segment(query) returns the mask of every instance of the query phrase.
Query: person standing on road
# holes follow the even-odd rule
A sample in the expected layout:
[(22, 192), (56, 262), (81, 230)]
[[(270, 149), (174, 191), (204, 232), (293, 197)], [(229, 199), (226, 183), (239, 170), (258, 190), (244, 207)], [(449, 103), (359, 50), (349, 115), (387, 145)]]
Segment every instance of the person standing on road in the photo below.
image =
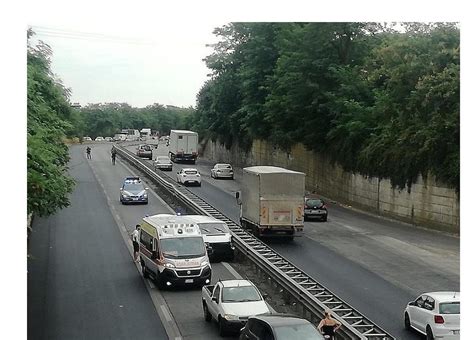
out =
[(88, 146), (86, 149), (87, 159), (91, 159), (91, 148)]
[(138, 258), (139, 252), (139, 244), (140, 234), (139, 236), (140, 224), (139, 226), (137, 223), (136, 228), (132, 233), (131, 235), (132, 239), (134, 254), (134, 262), (139, 262), (139, 256)]
[(332, 319), (330, 312), (331, 311), (325, 311), (325, 316), (320, 322), (317, 328), (325, 337), (326, 338), (327, 337), (332, 340), (335, 339), (335, 332), (341, 327), (341, 323), (336, 320)]
[(111, 152), (111, 154), (112, 164), (115, 165), (116, 157), (117, 152), (116, 151), (115, 147), (113, 145)]

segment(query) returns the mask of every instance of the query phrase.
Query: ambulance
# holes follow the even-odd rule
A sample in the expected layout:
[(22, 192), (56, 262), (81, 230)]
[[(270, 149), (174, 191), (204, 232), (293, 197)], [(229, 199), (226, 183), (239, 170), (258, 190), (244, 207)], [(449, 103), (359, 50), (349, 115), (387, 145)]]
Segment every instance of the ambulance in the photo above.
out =
[(178, 286), (202, 286), (211, 283), (211, 267), (204, 240), (199, 228), (192, 218), (185, 216), (166, 214), (157, 215), (144, 217), (141, 224), (140, 237), (140, 261), (144, 277), (154, 279), (160, 289)]

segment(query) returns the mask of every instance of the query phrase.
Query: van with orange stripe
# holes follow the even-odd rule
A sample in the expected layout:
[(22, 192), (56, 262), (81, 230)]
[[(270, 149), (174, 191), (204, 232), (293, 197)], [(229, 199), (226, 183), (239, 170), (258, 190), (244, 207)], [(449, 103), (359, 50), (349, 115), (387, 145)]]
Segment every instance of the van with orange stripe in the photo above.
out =
[(185, 216), (166, 214), (159, 214), (157, 215), (144, 217), (141, 224), (140, 237), (140, 261), (144, 277), (150, 277), (154, 279), (160, 289), (175, 286), (202, 286), (211, 282), (211, 267), (204, 240), (198, 225), (194, 222), (192, 218)]

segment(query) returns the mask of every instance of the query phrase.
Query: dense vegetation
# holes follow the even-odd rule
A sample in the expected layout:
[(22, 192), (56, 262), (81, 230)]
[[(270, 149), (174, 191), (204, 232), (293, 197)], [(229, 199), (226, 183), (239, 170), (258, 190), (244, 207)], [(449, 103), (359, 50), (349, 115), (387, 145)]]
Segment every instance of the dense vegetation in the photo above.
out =
[(62, 142), (66, 131), (73, 127), (67, 122), (71, 117), (71, 110), (67, 99), (69, 93), (53, 75), (50, 68), (50, 62), (51, 50), (48, 45), (41, 42), (35, 46), (30, 46), (30, 38), (33, 33), (28, 30), (27, 71), (27, 212), (42, 216), (51, 214), (69, 204), (68, 193), (72, 191), (74, 182), (66, 173), (66, 165), (69, 159), (68, 147)]
[(194, 110), (193, 108), (183, 108), (172, 106), (166, 106), (158, 104), (150, 105), (144, 108), (135, 108), (126, 103), (106, 103), (104, 104), (90, 104), (74, 112), (74, 130), (70, 133), (75, 136), (89, 136), (93, 138), (100, 136), (112, 136), (123, 128), (138, 129), (149, 128), (162, 134), (169, 134), (170, 129), (183, 129), (189, 126), (189, 121)]
[(326, 154), (349, 171), (391, 179), (393, 185), (403, 187), (415, 181), (419, 174), (426, 175), (430, 172), (438, 178), (459, 190), (460, 58), (460, 43), (459, 30), (454, 24), (404, 24), (404, 34), (387, 26), (370, 23), (232, 23), (214, 31), (222, 40), (214, 46), (215, 52), (206, 58), (207, 66), (213, 71), (212, 76), (199, 91), (197, 110), (191, 125), (203, 136), (223, 142), (228, 147), (237, 142), (240, 146), (249, 147), (255, 138), (268, 139), (285, 149), (299, 141), (309, 149)]

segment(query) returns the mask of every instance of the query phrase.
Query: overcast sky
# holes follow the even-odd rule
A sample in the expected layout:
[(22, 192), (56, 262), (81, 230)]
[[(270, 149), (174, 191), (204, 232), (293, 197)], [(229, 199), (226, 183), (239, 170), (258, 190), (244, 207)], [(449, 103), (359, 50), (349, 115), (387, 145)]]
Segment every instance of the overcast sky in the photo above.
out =
[[(52, 69), (72, 91), (71, 101), (82, 104), (102, 102), (126, 102), (134, 106), (141, 107), (155, 103), (180, 106), (195, 106), (197, 93), (206, 80), (209, 72), (202, 59), (211, 53), (213, 49), (205, 46), (218, 41), (212, 30), (232, 21), (401, 21), (456, 21), (456, 15), (446, 14), (444, 2), (430, 1), (430, 8), (439, 12), (443, 17), (426, 11), (426, 6), (406, 0), (385, 3), (383, 9), (352, 2), (345, 4), (342, 12), (338, 3), (292, 0), (291, 5), (283, 6), (277, 1), (257, 1), (243, 0), (231, 2), (209, 0), (170, 2), (160, 1), (93, 1), (69, 2), (45, 0), (40, 2), (31, 2), (28, 7), (28, 23), (37, 33), (36, 37), (48, 43), (53, 48)], [(410, 11), (406, 11), (406, 4), (410, 4)]]
[(52, 69), (72, 91), (71, 101), (82, 104), (102, 102), (126, 102), (134, 106), (141, 107), (155, 103), (180, 106), (195, 106), (196, 95), (207, 78), (209, 71), (202, 59), (212, 52), (212, 48), (205, 46), (218, 40), (212, 33), (214, 28), (226, 23), (217, 21), (190, 24), (159, 22), (150, 29), (127, 26), (111, 27), (107, 30), (99, 29), (92, 30), (88, 25), (78, 28), (72, 26), (66, 27), (31, 25), (36, 34), (36, 39), (41, 39), (53, 48)]

